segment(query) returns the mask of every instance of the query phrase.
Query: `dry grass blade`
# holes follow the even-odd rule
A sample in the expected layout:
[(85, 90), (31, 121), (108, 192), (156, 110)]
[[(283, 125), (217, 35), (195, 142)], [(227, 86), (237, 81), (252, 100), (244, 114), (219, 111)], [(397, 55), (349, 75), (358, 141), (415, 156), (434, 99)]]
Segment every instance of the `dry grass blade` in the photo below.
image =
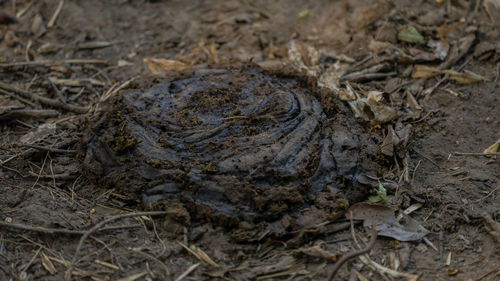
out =
[(198, 267), (200, 264), (201, 263), (197, 263), (191, 266), (183, 273), (178, 277), (174, 280), (176, 281), (180, 281), (182, 280)]
[(111, 87), (106, 93), (101, 96), (100, 100), (101, 102), (105, 101), (115, 94), (119, 91), (126, 87), (133, 81), (138, 77), (134, 77), (126, 81), (119, 86), (117, 87), (115, 87), (116, 84)]
[(146, 275), (148, 273), (145, 271), (143, 272), (142, 272), (128, 276), (128, 277), (121, 278), (116, 280), (117, 281), (134, 281)]
[[(0, 220), (0, 226), (7, 228), (12, 228), (22, 230), (31, 231), (48, 234), (59, 234), (78, 235), (82, 235), (87, 232), (84, 230), (74, 230), (66, 229), (52, 228), (48, 228), (37, 226), (31, 226), (22, 224), (14, 223), (8, 223)], [(104, 227), (98, 230), (99, 232), (113, 230), (131, 228), (138, 228), (142, 226), (138, 224), (132, 225), (122, 225), (116, 226)]]
[(202, 250), (194, 245), (192, 245), (189, 247), (178, 241), (176, 242), (181, 245), (181, 246), (200, 260), (212, 266), (217, 267), (221, 267), (216, 263)]
[(152, 260), (156, 262), (164, 269), (166, 277), (170, 275), (170, 272), (166, 264), (157, 258), (147, 253), (140, 251), (133, 250), (129, 249), (129, 252), (140, 255), (147, 258)]
[(64, 5), (64, 0), (60, 0), (60, 1), (56, 10), (51, 18), (48, 23), (47, 26), (49, 28), (53, 27), (60, 13), (61, 12)]
[(55, 267), (48, 257), (45, 253), (41, 252), (40, 256), (42, 263), (43, 267), (51, 274), (53, 275), (57, 273), (57, 271), (55, 268)]
[(95, 263), (102, 266), (109, 268), (113, 270), (119, 270), (119, 267), (113, 264), (106, 262), (96, 259), (94, 262)]

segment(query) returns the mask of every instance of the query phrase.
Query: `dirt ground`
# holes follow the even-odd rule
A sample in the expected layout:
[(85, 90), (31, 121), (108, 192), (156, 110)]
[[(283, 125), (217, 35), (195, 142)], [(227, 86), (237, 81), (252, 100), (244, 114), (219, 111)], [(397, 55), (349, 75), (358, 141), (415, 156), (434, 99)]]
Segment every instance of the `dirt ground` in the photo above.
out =
[[(111, 187), (87, 173), (85, 162), (96, 121), (106, 109), (106, 102), (124, 93), (162, 80), (165, 74), (153, 75), (154, 70), (184, 71), (192, 66), (205, 68), (254, 63), (266, 69), (293, 68), (322, 82), (335, 101), (318, 96), (329, 118), (326, 103), (341, 103), (343, 109), (356, 108), (356, 103), (340, 95), (324, 78), (326, 74), (348, 69), (337, 84), (364, 97), (373, 91), (384, 92), (384, 102), (378, 101), (348, 126), (354, 135), (369, 134), (364, 140), (381, 146), (373, 160), (377, 165), (376, 177), (388, 188), (385, 203), (400, 211), (417, 206), (410, 216), (429, 231), (424, 240), (404, 241), (378, 236), (368, 255), (371, 260), (394, 271), (377, 268), (364, 256), (351, 259), (338, 270), (334, 280), (500, 280), (500, 164), (497, 152), (483, 154), (484, 150), (500, 139), (499, 59), (500, 45), (500, 4), (497, 0), (401, 1), (342, 0), (334, 1), (215, 1), (124, 0), (0, 1), (0, 11), (17, 16), (17, 22), (10, 24), (8, 15), (0, 15), (0, 280), (327, 280), (336, 260), (358, 249), (352, 235), (368, 245), (372, 231), (358, 224), (352, 228), (343, 213), (348, 203), (340, 198), (319, 197), (306, 208), (298, 210), (290, 202), (280, 209), (270, 209), (263, 215), (281, 218), (277, 223), (251, 224), (242, 219), (230, 227), (215, 215), (208, 219), (194, 215), (194, 211), (177, 201), (170, 201), (152, 210), (139, 202), (134, 186)], [(238, 117), (241, 113), (228, 108), (224, 118)], [(390, 118), (380, 113), (384, 110), (398, 114)], [(154, 69), (155, 59), (168, 59)], [(397, 136), (389, 141), (390, 151), (385, 150), (388, 136)], [(122, 143), (126, 149), (134, 145), (125, 139)], [(291, 211), (298, 211), (305, 215), (295, 218)], [(119, 171), (128, 175), (127, 168)]]

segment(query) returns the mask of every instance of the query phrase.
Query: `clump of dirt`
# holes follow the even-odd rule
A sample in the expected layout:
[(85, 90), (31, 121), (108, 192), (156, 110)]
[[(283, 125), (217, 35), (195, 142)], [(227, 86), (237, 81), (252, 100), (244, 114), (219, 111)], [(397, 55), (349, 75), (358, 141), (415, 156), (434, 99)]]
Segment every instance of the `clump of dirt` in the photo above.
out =
[(377, 163), (378, 139), (355, 119), (349, 109), (327, 92), (316, 91), (304, 78), (284, 71), (270, 73), (250, 64), (208, 69), (204, 68), (170, 75), (163, 82), (149, 81), (136, 86), (145, 88), (125, 93), (111, 100), (111, 109), (101, 116), (90, 131), (84, 166), (87, 175), (106, 186), (115, 188), (148, 206), (156, 205), (165, 199), (179, 201), (188, 209), (192, 217), (208, 219), (226, 224), (235, 224), (242, 220), (250, 222), (277, 220), (287, 213), (296, 219), (300, 214), (300, 210), (313, 204), (330, 212), (336, 208), (335, 200), (320, 200), (326, 197), (333, 199), (344, 198), (352, 202), (362, 200), (369, 189), (360, 182), (360, 177), (365, 174), (376, 175), (381, 166)]

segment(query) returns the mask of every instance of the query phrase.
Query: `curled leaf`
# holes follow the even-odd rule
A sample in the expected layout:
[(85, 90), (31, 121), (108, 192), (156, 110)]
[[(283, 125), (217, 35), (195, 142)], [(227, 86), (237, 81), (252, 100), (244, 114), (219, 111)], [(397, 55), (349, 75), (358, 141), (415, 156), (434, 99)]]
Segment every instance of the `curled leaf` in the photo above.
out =
[(145, 57), (144, 62), (148, 67), (150, 71), (154, 74), (159, 74), (168, 71), (180, 71), (186, 68), (186, 65), (180, 61), (167, 59), (146, 58)]

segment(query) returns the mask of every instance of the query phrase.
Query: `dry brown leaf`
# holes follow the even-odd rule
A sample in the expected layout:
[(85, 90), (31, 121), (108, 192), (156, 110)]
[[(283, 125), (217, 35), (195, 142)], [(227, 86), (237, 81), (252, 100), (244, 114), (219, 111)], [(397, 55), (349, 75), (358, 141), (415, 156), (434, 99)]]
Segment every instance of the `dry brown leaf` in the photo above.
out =
[(388, 156), (391, 157), (394, 155), (394, 138), (397, 138), (397, 135), (396, 137), (393, 127), (392, 129), (392, 125), (389, 125), (388, 128), (388, 132), (381, 145), (381, 151), (383, 154)]
[(489, 80), (485, 77), (467, 70), (465, 70), (462, 72), (458, 72), (454, 70), (448, 69), (450, 70), (440, 70), (434, 67), (423, 65), (415, 65), (414, 69), (412, 73), (412, 78), (427, 78), (432, 77), (443, 74), (447, 74), (448, 78), (462, 84), (467, 84), (487, 81)]
[(182, 243), (177, 241), (179, 245), (180, 245), (185, 249), (196, 257), (200, 260), (205, 262), (210, 265), (216, 267), (220, 267), (220, 265), (219, 265), (214, 261), (202, 250), (194, 245), (192, 245), (188, 247)]
[(393, 238), (400, 241), (414, 241), (419, 240), (429, 233), (420, 223), (408, 216), (403, 214), (404, 224), (400, 223), (396, 218), (394, 214), (395, 210), (384, 205), (364, 202), (358, 203), (351, 206), (346, 213), (346, 217), (349, 219), (352, 213), (352, 219), (359, 220), (363, 220), (363, 225), (366, 227), (370, 227), (373, 221), (377, 221), (377, 230), (379, 235)]
[(415, 65), (415, 66), (412, 73), (412, 78), (427, 78), (436, 76), (442, 74), (442, 71), (434, 67), (432, 67), (424, 65)]
[(378, 124), (382, 124), (397, 119), (399, 116), (396, 110), (391, 107), (384, 104), (380, 102), (383, 97), (383, 93), (376, 91), (370, 91), (367, 96), (367, 98), (361, 101), (364, 102), (364, 106), (362, 107), (363, 115), (364, 119)]
[(457, 81), (459, 83), (464, 84), (468, 84), (482, 82), (487, 81), (488, 79), (482, 76), (477, 74), (470, 71), (465, 70), (462, 73), (451, 70), (445, 70), (441, 72), (448, 74), (449, 75), (449, 79)]
[(420, 116), (423, 111), (423, 109), (418, 103), (414, 96), (408, 91), (407, 94), (407, 101), (415, 115), (416, 118), (420, 117)]
[(148, 58), (144, 58), (144, 62), (148, 67), (150, 71), (154, 74), (159, 74), (163, 73), (167, 71), (180, 71), (184, 70), (187, 66), (187, 65), (181, 62), (176, 60), (164, 59)]
[(331, 253), (322, 248), (324, 242), (319, 242), (321, 243), (315, 243), (315, 245), (311, 247), (307, 247), (298, 249), (293, 252), (298, 253), (299, 253), (304, 255), (326, 259), (334, 262), (338, 260), (339, 259), (341, 255), (337, 254)]
[(498, 140), (493, 144), (483, 151), (483, 153), (493, 153), (498, 152), (500, 145), (500, 139)]

